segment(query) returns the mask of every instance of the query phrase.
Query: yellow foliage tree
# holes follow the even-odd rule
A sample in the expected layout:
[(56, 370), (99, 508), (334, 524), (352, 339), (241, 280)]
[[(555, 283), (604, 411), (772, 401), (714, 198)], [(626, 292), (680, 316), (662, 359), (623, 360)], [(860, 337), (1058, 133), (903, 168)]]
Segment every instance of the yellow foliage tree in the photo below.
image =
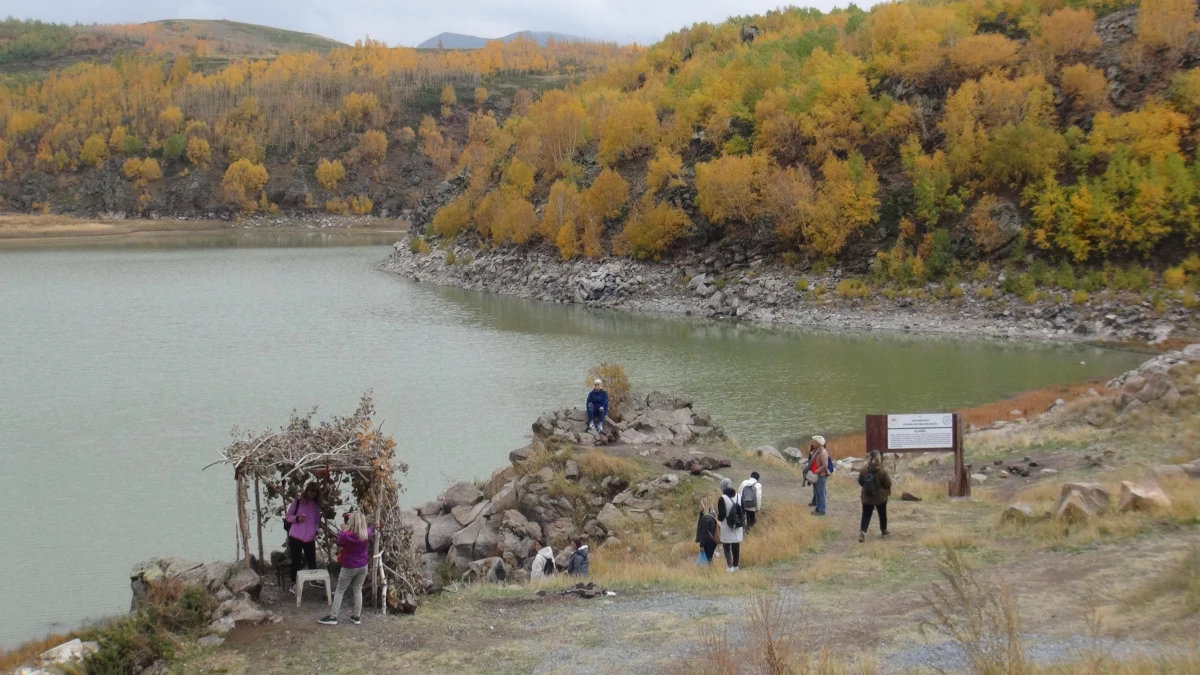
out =
[(336, 189), (339, 182), (345, 178), (346, 172), (344, 167), (340, 160), (333, 160), (332, 162), (325, 158), (321, 158), (318, 162), (315, 174), (318, 183), (323, 189), (330, 190)]
[(611, 169), (604, 169), (597, 177), (591, 186), (582, 193), (581, 200), (584, 213), (591, 219), (602, 222), (617, 217), (624, 209), (628, 196), (628, 183), (615, 171)]
[(709, 162), (696, 165), (697, 204), (703, 214), (712, 222), (718, 224), (751, 224), (761, 215), (762, 195), (768, 168), (768, 160), (764, 155), (757, 154), (746, 156), (724, 156)]
[(546, 240), (556, 242), (560, 234), (565, 226), (570, 226), (571, 250), (575, 252), (563, 259), (568, 259), (577, 254), (577, 240), (576, 223), (580, 206), (580, 194), (575, 185), (560, 179), (553, 184), (543, 210), (542, 218), (539, 224), (539, 232)]
[(432, 220), (432, 228), (437, 235), (450, 239), (456, 238), (460, 232), (466, 229), (470, 222), (472, 214), (472, 206), (469, 198), (465, 195), (461, 195), (437, 211)]
[(366, 162), (372, 166), (379, 166), (386, 160), (388, 144), (386, 134), (379, 130), (368, 130), (359, 136), (355, 147), (356, 159)]
[(474, 101), (477, 108), (482, 109), (488, 99), (488, 93), (487, 89), (481, 86), (476, 88), (474, 94)]
[(655, 194), (665, 187), (669, 181), (678, 180), (682, 170), (682, 158), (666, 147), (659, 146), (656, 157), (649, 162), (647, 174), (647, 187), (650, 194)]
[(161, 111), (158, 118), (159, 128), (164, 136), (172, 134), (178, 131), (184, 120), (183, 114), (179, 107), (172, 105)]
[(268, 180), (268, 172), (263, 165), (253, 163), (246, 159), (238, 159), (229, 165), (223, 177), (221, 185), (222, 195), (225, 201), (234, 205), (244, 212), (254, 212), (258, 207), (260, 202), (265, 202), (265, 194), (261, 194)]
[(1141, 0), (1136, 25), (1136, 34), (1138, 43), (1150, 49), (1165, 49), (1175, 53), (1181, 52), (1187, 45), (1190, 35), (1195, 32), (1196, 24), (1194, 17), (1196, 6), (1195, 0)]
[(356, 215), (369, 215), (373, 208), (373, 202), (365, 193), (350, 197), (348, 204), (350, 212)]
[(201, 166), (205, 165), (209, 162), (211, 155), (211, 151), (209, 143), (203, 138), (199, 137), (193, 137), (188, 140), (186, 154), (188, 160), (191, 164)]
[(966, 77), (976, 77), (990, 71), (1011, 66), (1015, 61), (1020, 47), (1016, 42), (996, 33), (983, 33), (965, 38), (949, 49), (948, 55), (951, 65)]
[(840, 253), (851, 236), (874, 221), (879, 203), (877, 196), (878, 180), (876, 173), (859, 153), (855, 152), (846, 160), (841, 160), (832, 155), (828, 156), (822, 166), (823, 183), (819, 187), (813, 209), (813, 217), (803, 229), (808, 245), (819, 254), (831, 256)]
[(97, 168), (101, 168), (109, 153), (109, 149), (105, 139), (101, 134), (93, 134), (86, 139), (83, 144), (80, 151), (80, 160), (85, 164)]
[(633, 155), (654, 145), (657, 141), (658, 124), (654, 107), (651, 103), (635, 99), (626, 99), (616, 102), (604, 117), (600, 125), (598, 158), (605, 166), (612, 166), (623, 157)]
[(691, 221), (682, 210), (661, 202), (656, 203), (648, 193), (633, 211), (622, 230), (622, 234), (631, 254), (637, 258), (658, 260), (663, 252), (676, 240), (687, 233), (691, 226)]
[(1085, 112), (1091, 112), (1100, 108), (1104, 102), (1108, 84), (1103, 72), (1099, 69), (1080, 63), (1063, 68), (1061, 75), (1061, 85), (1064, 92), (1073, 99), (1077, 108)]
[(134, 181), (135, 185), (139, 187), (143, 187), (148, 183), (162, 179), (162, 174), (161, 169), (157, 161), (153, 158), (140, 159), (135, 157), (126, 159), (123, 165), (123, 172), (127, 178)]
[(1131, 156), (1138, 159), (1164, 160), (1167, 156), (1178, 153), (1182, 134), (1190, 125), (1190, 120), (1185, 116), (1168, 108), (1160, 102), (1151, 101), (1142, 109), (1115, 116), (1103, 111), (1095, 115), (1088, 143), (1094, 152), (1107, 155), (1112, 153), (1120, 145), (1128, 146)]

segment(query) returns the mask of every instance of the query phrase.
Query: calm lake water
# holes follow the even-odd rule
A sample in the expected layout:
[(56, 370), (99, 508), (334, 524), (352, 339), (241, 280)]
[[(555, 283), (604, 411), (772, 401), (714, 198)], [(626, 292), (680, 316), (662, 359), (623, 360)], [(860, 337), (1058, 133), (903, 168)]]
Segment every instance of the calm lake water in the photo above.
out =
[(452, 481), (486, 476), (527, 440), (532, 421), (545, 409), (583, 403), (587, 367), (603, 361), (622, 363), (638, 388), (687, 392), (742, 442), (757, 444), (793, 435), (856, 429), (867, 412), (929, 411), (992, 400), (1021, 390), (1118, 373), (1142, 360), (1137, 355), (1084, 347), (1025, 346), (943, 339), (769, 331), (597, 311), (410, 284), (375, 269), (387, 247), (330, 245), (381, 241), (328, 236), (158, 237), (154, 244), (72, 250), (0, 250), (0, 491), (14, 507), (0, 523), (0, 569), (21, 572), (0, 585), (0, 648), (128, 608), (128, 569), (150, 556), (180, 555), (196, 559), (229, 559), (235, 554), (230, 472), (219, 467), (201, 471), (227, 442), (234, 424), (258, 428), (282, 424), (293, 408), (349, 413), (364, 390), (374, 390), (378, 416), (411, 466), (404, 500), (415, 505), (434, 496)]

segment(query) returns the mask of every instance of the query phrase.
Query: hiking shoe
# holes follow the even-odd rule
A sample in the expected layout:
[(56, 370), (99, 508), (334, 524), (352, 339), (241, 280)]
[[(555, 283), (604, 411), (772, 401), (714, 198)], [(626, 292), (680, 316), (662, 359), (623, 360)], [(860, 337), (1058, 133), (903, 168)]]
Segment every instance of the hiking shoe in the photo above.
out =
[(814, 516), (822, 516), (822, 517), (826, 515), (825, 512), (821, 512), (815, 511), (813, 513)]
[(858, 541), (861, 543), (865, 542), (865, 537), (866, 533), (864, 532), (860, 532), (858, 537)]
[(886, 531), (882, 531), (881, 536), (881, 537), (885, 538), (889, 537), (890, 534), (889, 531), (884, 530)]
[(353, 624), (356, 625), (361, 625), (361, 617), (359, 616), (352, 616), (350, 619)]
[(331, 616), (325, 616), (318, 620), (319, 623), (325, 625), (338, 625), (338, 618)]

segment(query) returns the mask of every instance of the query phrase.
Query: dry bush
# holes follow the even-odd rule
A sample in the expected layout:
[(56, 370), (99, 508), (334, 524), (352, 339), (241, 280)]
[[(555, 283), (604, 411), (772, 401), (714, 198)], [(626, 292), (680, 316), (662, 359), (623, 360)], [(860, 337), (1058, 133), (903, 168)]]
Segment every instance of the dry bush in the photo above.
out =
[[(631, 387), (629, 379), (622, 367), (617, 364), (603, 363), (590, 369), (587, 375), (586, 385), (590, 388), (595, 379), (601, 379), (603, 388), (609, 393), (610, 416), (617, 412), (621, 406), (630, 400)], [(614, 416), (614, 420), (619, 418)]]
[(978, 543), (975, 537), (956, 526), (939, 523), (928, 530), (921, 540), (921, 546), (946, 550), (963, 550), (977, 548)]
[(934, 584), (924, 598), (934, 617), (920, 623), (922, 632), (929, 630), (949, 638), (963, 651), (972, 673), (979, 675), (1018, 675), (1028, 672), (1029, 667), (1020, 636), (1020, 619), (1015, 599), (1009, 587), (994, 588), (981, 584), (975, 576), (974, 571), (959, 551), (947, 545), (937, 567), (943, 581)]
[(0, 651), (0, 671), (7, 672), (15, 669), (19, 666), (38, 660), (41, 653), (77, 637), (76, 632), (66, 634), (51, 634), (41, 639), (28, 641), (8, 650)]
[(826, 529), (826, 523), (811, 515), (806, 507), (794, 502), (780, 502), (771, 505), (760, 513), (758, 522), (742, 544), (740, 562), (742, 566), (760, 567), (784, 560), (794, 559), (818, 549), (822, 542), (822, 536)]

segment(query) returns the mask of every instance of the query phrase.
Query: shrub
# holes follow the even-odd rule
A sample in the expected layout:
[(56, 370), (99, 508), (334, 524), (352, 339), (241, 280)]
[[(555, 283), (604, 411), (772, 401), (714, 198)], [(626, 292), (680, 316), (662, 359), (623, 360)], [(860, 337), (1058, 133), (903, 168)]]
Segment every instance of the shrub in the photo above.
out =
[(629, 380), (623, 368), (617, 364), (603, 363), (588, 370), (586, 385), (590, 388), (595, 379), (602, 380), (603, 386), (609, 395), (610, 413), (617, 411), (619, 406), (630, 401), (631, 388)]
[(940, 228), (928, 235), (929, 239), (929, 254), (925, 263), (929, 276), (934, 279), (940, 279), (946, 274), (954, 260), (953, 249), (948, 230)]
[(182, 134), (174, 133), (169, 136), (163, 141), (162, 150), (162, 155), (165, 161), (173, 161), (183, 156), (187, 147), (188, 141)]
[(1026, 297), (1033, 293), (1036, 285), (1033, 277), (1030, 273), (1016, 274), (1010, 270), (1006, 273), (1006, 277), (1002, 285), (1002, 290), (1010, 294), (1022, 297)]
[(1084, 304), (1088, 301), (1089, 297), (1088, 292), (1081, 290), (1076, 290), (1072, 295), (1072, 303), (1076, 305), (1080, 305)]
[(349, 211), (349, 207), (345, 200), (335, 197), (325, 202), (325, 208), (326, 212), (336, 215), (346, 215)]
[(346, 174), (345, 168), (340, 160), (333, 160), (332, 162), (325, 158), (321, 158), (318, 162), (315, 174), (318, 183), (323, 189), (330, 190), (336, 189), (339, 182), (345, 178)]
[(145, 603), (131, 614), (119, 618), (101, 627), (81, 632), (80, 639), (96, 641), (100, 648), (84, 660), (84, 668), (88, 674), (115, 675), (141, 671), (160, 659), (170, 661), (183, 640), (197, 637), (208, 624), (216, 607), (216, 600), (204, 590), (196, 587), (187, 587), (176, 581), (152, 583), (148, 590)]
[(436, 212), (432, 221), (432, 230), (439, 236), (453, 239), (470, 224), (473, 209), (469, 198), (465, 195), (461, 195), (454, 200)]
[(856, 278), (851, 278), (840, 281), (837, 285), (835, 290), (838, 296), (849, 299), (852, 298), (864, 298), (870, 296), (871, 292), (870, 289), (862, 279)]
[(1075, 288), (1076, 280), (1074, 269), (1069, 264), (1064, 262), (1055, 272), (1054, 277), (1054, 282), (1058, 287), (1070, 290)]
[(445, 261), (445, 265), (451, 265), (455, 264), (456, 260), (456, 256), (454, 250), (450, 250), (446, 252)]
[(356, 196), (352, 196), (348, 203), (348, 207), (351, 213), (358, 215), (369, 215), (373, 208), (373, 202), (366, 194), (361, 194)]
[(421, 237), (413, 237), (410, 243), (410, 251), (417, 254), (422, 254), (422, 255), (430, 253), (431, 249), (429, 245), (425, 239)]
[(658, 260), (661, 255), (674, 241), (687, 233), (692, 224), (686, 213), (679, 209), (662, 202), (655, 203), (651, 208), (643, 202), (628, 219), (623, 229), (623, 235), (631, 253), (637, 258)]
[(801, 278), (796, 281), (795, 285), (795, 289), (799, 292), (804, 292), (809, 289), (810, 283), (807, 278)]
[(1163, 274), (1163, 282), (1166, 287), (1173, 290), (1177, 290), (1183, 287), (1186, 282), (1186, 273), (1182, 267), (1173, 267), (1166, 270)]
[(977, 295), (985, 299), (992, 299), (994, 295), (994, 288), (990, 286), (987, 286), (982, 288), (978, 291)]
[(268, 179), (267, 169), (262, 165), (253, 163), (246, 159), (239, 159), (229, 165), (225, 173), (221, 184), (223, 197), (226, 202), (237, 205), (240, 210), (247, 212), (253, 212), (258, 206), (258, 201), (265, 202), (265, 199), (255, 200), (255, 193), (261, 193), (266, 184)]
[(80, 160), (85, 164), (97, 168), (102, 167), (105, 159), (107, 158), (109, 150), (104, 138), (100, 134), (95, 134), (86, 139), (80, 151)]
[(198, 137), (193, 137), (188, 140), (186, 151), (186, 155), (189, 162), (194, 165), (206, 165), (210, 159), (211, 153), (210, 145), (205, 139)]
[(989, 264), (986, 262), (980, 262), (976, 267), (973, 275), (973, 279), (978, 282), (984, 281), (990, 277), (991, 270)]

